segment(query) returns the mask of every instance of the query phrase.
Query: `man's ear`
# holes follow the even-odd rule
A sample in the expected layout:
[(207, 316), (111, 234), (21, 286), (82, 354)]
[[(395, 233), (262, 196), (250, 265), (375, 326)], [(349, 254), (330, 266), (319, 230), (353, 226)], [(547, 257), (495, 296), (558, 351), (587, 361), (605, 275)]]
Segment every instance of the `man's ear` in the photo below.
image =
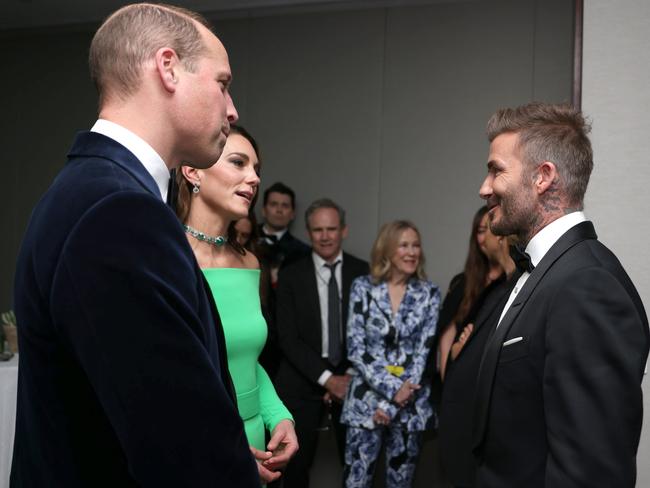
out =
[(172, 93), (176, 91), (180, 69), (180, 61), (174, 49), (166, 47), (158, 49), (155, 55), (156, 69), (157, 72), (162, 85), (168, 92)]
[(347, 238), (348, 234), (348, 227), (346, 224), (342, 229), (342, 237), (343, 239)]
[(555, 164), (549, 161), (542, 162), (537, 169), (537, 175), (536, 175), (533, 183), (538, 195), (545, 193), (548, 189), (556, 183), (558, 179), (558, 173)]

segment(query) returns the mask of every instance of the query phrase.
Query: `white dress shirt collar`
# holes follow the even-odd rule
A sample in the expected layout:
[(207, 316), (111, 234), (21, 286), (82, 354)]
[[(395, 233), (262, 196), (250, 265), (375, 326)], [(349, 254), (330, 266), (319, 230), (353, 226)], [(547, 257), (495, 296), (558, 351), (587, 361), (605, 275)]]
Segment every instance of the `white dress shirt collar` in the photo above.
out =
[[(576, 225), (586, 220), (585, 214), (581, 211), (577, 211), (563, 216), (552, 222), (539, 231), (530, 241), (525, 250), (529, 255), (534, 266), (537, 266), (544, 256), (563, 234)], [(497, 327), (499, 326), (508, 309), (510, 308), (516, 296), (523, 287), (531, 273), (526, 271), (521, 274), (514, 287), (501, 313)]]
[(159, 189), (162, 200), (166, 202), (170, 175), (170, 171), (160, 156), (147, 142), (131, 131), (113, 122), (103, 119), (98, 119), (90, 131), (99, 133), (116, 141), (134, 154), (155, 181)]
[(284, 235), (285, 235), (288, 230), (288, 228), (283, 229), (279, 231), (274, 231), (269, 228), (265, 223), (262, 228), (263, 232), (268, 236), (275, 236), (277, 241), (280, 241)]
[[(312, 252), (312, 257), (317, 270), (320, 272), (327, 263), (324, 259), (315, 252)], [(337, 256), (332, 262), (332, 264), (338, 261), (342, 263), (343, 257), (343, 253), (341, 249)], [(337, 271), (340, 270), (340, 267), (337, 267)]]
[(556, 243), (559, 238), (571, 228), (580, 223), (586, 221), (586, 218), (583, 211), (576, 211), (561, 217), (552, 222), (539, 231), (529, 242), (526, 248), (526, 252), (530, 255), (533, 265), (537, 266), (549, 249)]

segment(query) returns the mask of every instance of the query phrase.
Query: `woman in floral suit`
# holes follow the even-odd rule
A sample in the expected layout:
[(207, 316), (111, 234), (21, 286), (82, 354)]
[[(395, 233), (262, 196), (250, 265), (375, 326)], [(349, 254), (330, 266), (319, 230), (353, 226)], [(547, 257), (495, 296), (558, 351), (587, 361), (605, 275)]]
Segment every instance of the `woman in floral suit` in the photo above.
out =
[(415, 225), (407, 221), (394, 221), (383, 226), (372, 249), (370, 275), (358, 278), (352, 283), (347, 331), (348, 358), (355, 368), (343, 408), (341, 422), (347, 425), (344, 478), (346, 488), (370, 487), (376, 461), (383, 444), (385, 448), (386, 466), (386, 487), (404, 488), (411, 486), (423, 432), (433, 414), (429, 384), (420, 383), (434, 338), (440, 301), (439, 288), (426, 279), (424, 272), (424, 256), (421, 250), (420, 235)]

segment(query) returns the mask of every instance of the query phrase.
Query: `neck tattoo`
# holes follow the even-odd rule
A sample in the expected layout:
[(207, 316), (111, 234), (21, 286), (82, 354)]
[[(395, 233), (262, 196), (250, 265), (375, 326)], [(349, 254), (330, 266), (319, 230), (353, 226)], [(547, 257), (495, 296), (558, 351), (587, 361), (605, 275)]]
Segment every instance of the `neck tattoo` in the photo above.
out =
[(224, 236), (209, 236), (185, 224), (183, 227), (186, 233), (187, 233), (196, 239), (219, 247), (223, 246), (227, 240)]

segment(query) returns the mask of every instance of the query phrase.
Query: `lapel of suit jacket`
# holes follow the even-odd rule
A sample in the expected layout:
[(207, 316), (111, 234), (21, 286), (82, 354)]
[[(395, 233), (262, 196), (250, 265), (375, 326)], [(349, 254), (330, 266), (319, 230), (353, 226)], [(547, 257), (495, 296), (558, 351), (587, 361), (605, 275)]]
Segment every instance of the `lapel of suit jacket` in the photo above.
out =
[(370, 296), (372, 300), (377, 308), (385, 318), (388, 324), (392, 324), (393, 318), (393, 313), (387, 281), (382, 281), (370, 289)]
[(473, 323), (474, 327), (472, 332), (467, 340), (463, 349), (476, 337), (478, 330), (485, 326), (489, 327), (494, 324), (489, 321), (492, 317), (494, 310), (499, 307), (502, 310), (511, 291), (519, 276), (515, 274), (509, 279), (503, 280), (491, 289), (485, 297), (476, 315)]
[(552, 246), (532, 272), (522, 288), (517, 295), (498, 326), (486, 344), (478, 374), (474, 418), (474, 429), (473, 442), (475, 450), (480, 446), (484, 438), (495, 375), (503, 342), (506, 336), (526, 302), (544, 276), (558, 259), (572, 247), (582, 241), (597, 238), (592, 222), (586, 221), (571, 228)]
[[(305, 301), (304, 306), (307, 312), (308, 316), (313, 317), (313, 323), (299, 323), (298, 326), (304, 329), (305, 333), (310, 337), (310, 342), (317, 346), (318, 350), (322, 352), (322, 329), (320, 303), (315, 265), (311, 252), (302, 262), (301, 278), (296, 284), (296, 299)], [(300, 322), (300, 317), (297, 317)]]
[[(423, 302), (428, 299), (428, 290), (419, 279), (412, 277), (407, 282), (404, 294), (395, 314), (392, 314), (394, 324), (400, 336), (410, 336), (417, 327), (422, 324), (423, 314), (427, 308)], [(409, 314), (416, 313), (419, 320), (408, 320)], [(392, 312), (392, 304), (389, 295), (388, 302)]]
[(126, 148), (114, 140), (101, 134), (87, 131), (78, 133), (68, 154), (69, 159), (77, 157), (100, 157), (109, 160), (124, 170), (130, 175), (146, 190), (162, 200), (158, 187), (154, 179), (139, 160)]

